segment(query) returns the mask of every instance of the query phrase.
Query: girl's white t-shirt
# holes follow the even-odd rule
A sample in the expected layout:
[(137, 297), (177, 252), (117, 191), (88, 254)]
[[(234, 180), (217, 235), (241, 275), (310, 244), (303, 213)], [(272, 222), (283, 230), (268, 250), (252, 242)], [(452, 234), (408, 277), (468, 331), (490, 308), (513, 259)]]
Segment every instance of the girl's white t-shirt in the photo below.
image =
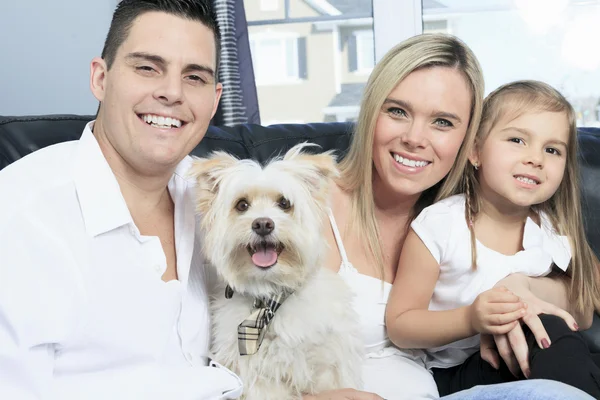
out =
[[(521, 273), (531, 276), (546, 276), (551, 270), (553, 264), (566, 272), (571, 258), (571, 252), (567, 237), (558, 235), (547, 216), (541, 213), (539, 227), (530, 217), (526, 220), (523, 236), (523, 250), (513, 255), (505, 255), (488, 248), (477, 241), (477, 270), (471, 268), (471, 238), (465, 216), (465, 195), (455, 195), (434, 204), (424, 209), (410, 226), (420, 238), (440, 266), (440, 272), (428, 310), (449, 310), (472, 304), (479, 294), (492, 288), (500, 280), (513, 273)], [(479, 349), (479, 334), (444, 346), (427, 349), (426, 364), (428, 368), (436, 367), (446, 368), (461, 364), (471, 355)]]

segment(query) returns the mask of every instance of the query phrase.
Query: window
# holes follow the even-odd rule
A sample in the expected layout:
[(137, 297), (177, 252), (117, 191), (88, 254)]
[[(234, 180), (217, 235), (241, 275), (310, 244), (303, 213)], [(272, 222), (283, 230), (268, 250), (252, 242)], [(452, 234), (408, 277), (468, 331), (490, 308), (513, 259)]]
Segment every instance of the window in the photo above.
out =
[(374, 66), (375, 60), (374, 47), (373, 34), (373, 30), (361, 30), (354, 33), (356, 44), (356, 72), (369, 74), (372, 70)]
[(265, 12), (272, 11), (277, 11), (279, 6), (278, 1), (280, 0), (260, 0), (260, 10)]
[(448, 21), (446, 20), (432, 20), (428, 21), (423, 21), (423, 32), (426, 33), (451, 33), (448, 27)]
[(279, 0), (277, 12), (266, 13), (261, 10), (263, 1), (243, 0), (249, 28), (249, 36), (261, 118), (262, 123), (281, 121), (307, 122), (340, 121), (356, 118), (364, 85), (375, 60), (373, 25), (373, 12), (374, 2), (382, 5), (383, 9), (395, 8), (396, 0)]
[(471, 47), (481, 64), (485, 78), (486, 94), (505, 83), (516, 80), (531, 79), (544, 81), (559, 90), (572, 104), (576, 112), (578, 126), (600, 126), (600, 53), (597, 49), (597, 42), (600, 35), (600, 2), (585, 0), (496, 0), (489, 2), (466, 0), (423, 0), (422, 7), (423, 31), (444, 31), (443, 20), (449, 29)]
[(299, 51), (302, 47), (302, 53), (304, 53), (305, 42), (304, 38), (300, 38), (292, 33), (269, 33), (265, 34), (250, 35), (250, 45), (256, 81), (257, 85), (287, 84), (297, 82), (305, 75), (305, 69), (302, 58)]

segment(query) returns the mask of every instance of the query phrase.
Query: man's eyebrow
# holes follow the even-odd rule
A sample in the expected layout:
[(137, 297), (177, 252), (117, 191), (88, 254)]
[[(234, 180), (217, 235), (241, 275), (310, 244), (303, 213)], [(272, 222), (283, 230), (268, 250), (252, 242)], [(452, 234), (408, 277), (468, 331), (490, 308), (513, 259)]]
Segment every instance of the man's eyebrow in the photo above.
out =
[(127, 61), (139, 60), (143, 60), (151, 62), (156, 64), (164, 68), (167, 64), (166, 60), (160, 56), (148, 53), (142, 52), (134, 52), (129, 54), (125, 57)]
[[(151, 62), (158, 65), (163, 69), (167, 67), (169, 63), (162, 57), (157, 55), (152, 54), (143, 52), (134, 52), (127, 55), (126, 58), (128, 60), (143, 60)], [(185, 66), (182, 73), (187, 73), (197, 71), (207, 73), (213, 78), (215, 74), (213, 69), (207, 66), (193, 63)]]
[(182, 72), (183, 73), (195, 72), (195, 71), (207, 73), (208, 74), (213, 78), (215, 74), (213, 69), (209, 67), (204, 65), (194, 64), (189, 64), (187, 65), (186, 65)]

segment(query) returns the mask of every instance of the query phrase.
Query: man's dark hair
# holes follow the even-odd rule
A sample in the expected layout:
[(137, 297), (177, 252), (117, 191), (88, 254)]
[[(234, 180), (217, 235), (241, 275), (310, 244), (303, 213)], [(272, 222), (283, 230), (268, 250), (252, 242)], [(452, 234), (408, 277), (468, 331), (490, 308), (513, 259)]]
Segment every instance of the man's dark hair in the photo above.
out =
[(117, 51), (128, 36), (131, 28), (135, 19), (146, 12), (161, 12), (187, 19), (200, 22), (207, 27), (213, 32), (215, 41), (216, 56), (215, 79), (217, 74), (220, 61), (221, 37), (211, 0), (122, 0), (116, 7), (101, 56), (105, 61), (109, 70), (115, 59)]

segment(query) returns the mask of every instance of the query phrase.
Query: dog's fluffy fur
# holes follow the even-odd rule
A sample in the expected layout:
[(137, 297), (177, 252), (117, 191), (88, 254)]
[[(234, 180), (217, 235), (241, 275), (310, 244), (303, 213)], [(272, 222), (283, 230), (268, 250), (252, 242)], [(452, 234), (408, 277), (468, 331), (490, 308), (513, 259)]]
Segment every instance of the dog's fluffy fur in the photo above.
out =
[[(300, 399), (302, 394), (313, 394), (337, 388), (360, 388), (363, 345), (357, 316), (353, 310), (351, 291), (338, 275), (323, 267), (327, 246), (322, 232), (331, 178), (337, 174), (334, 157), (329, 153), (313, 155), (301, 152), (306, 145), (296, 145), (282, 158), (275, 159), (264, 168), (254, 161), (237, 159), (220, 151), (205, 159), (196, 159), (191, 172), (197, 181), (197, 209), (204, 234), (204, 252), (207, 260), (216, 270), (221, 279), (234, 289), (232, 299), (225, 299), (224, 286), (219, 288), (212, 302), (213, 339), (212, 348), (214, 359), (238, 373), (244, 383), (244, 398), (248, 400), (272, 400)], [(239, 356), (237, 329), (240, 323), (251, 314), (255, 298), (267, 297), (283, 290), (294, 290), (293, 294), (284, 302), (269, 325), (261, 346), (256, 354)], [(279, 253), (276, 263), (267, 269), (256, 266), (251, 259), (252, 248), (267, 240)], [(268, 217), (274, 222), (274, 230), (264, 238), (252, 230), (253, 220)], [(246, 205), (237, 207), (241, 199)]]

